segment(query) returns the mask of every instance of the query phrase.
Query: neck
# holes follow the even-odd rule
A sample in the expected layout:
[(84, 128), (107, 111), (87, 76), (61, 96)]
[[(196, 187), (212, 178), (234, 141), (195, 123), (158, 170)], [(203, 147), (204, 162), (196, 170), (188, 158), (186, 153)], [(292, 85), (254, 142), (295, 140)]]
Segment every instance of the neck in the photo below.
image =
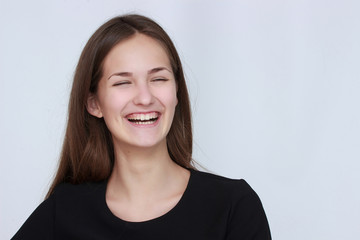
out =
[[(146, 195), (147, 199), (150, 196), (158, 195), (171, 184), (173, 180), (183, 176), (185, 169), (173, 162), (169, 155), (165, 141), (158, 146), (150, 148), (133, 148), (127, 147), (119, 148), (115, 148), (115, 161), (113, 170), (108, 183), (108, 193), (113, 196), (125, 196), (128, 200), (135, 201), (138, 199), (143, 199)], [(121, 149), (126, 149), (126, 151), (121, 151)]]

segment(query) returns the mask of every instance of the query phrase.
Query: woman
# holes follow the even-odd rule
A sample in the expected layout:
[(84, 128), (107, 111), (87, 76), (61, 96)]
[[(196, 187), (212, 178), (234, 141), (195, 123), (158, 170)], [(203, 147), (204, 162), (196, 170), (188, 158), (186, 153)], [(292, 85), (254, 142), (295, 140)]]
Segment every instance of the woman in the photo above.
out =
[(12, 239), (230, 239), (271, 239), (267, 220), (260, 201), (256, 194), (244, 180), (233, 180), (195, 170), (191, 157), (192, 151), (192, 136), (189, 98), (179, 57), (173, 44), (168, 36), (160, 26), (150, 19), (137, 15), (127, 15), (111, 19), (97, 30), (89, 40), (82, 53), (75, 73), (69, 106), (69, 118), (58, 171), (46, 199), (33, 213)]

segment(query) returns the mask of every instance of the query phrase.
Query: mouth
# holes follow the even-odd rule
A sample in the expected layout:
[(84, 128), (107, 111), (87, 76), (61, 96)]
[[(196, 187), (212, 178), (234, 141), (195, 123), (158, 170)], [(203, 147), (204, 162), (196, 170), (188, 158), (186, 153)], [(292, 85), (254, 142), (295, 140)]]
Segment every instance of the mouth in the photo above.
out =
[(126, 116), (127, 120), (133, 124), (144, 125), (148, 125), (153, 124), (159, 119), (160, 115), (160, 113), (158, 112), (151, 112), (147, 113), (133, 113)]

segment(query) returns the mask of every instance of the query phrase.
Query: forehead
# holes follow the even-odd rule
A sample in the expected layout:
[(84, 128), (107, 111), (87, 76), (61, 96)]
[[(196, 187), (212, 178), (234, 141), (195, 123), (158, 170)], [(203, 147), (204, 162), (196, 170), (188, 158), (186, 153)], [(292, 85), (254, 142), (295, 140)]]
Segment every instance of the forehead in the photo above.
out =
[(122, 41), (114, 46), (105, 58), (103, 68), (105, 76), (113, 71), (117, 71), (121, 70), (134, 72), (139, 71), (147, 71), (153, 68), (162, 66), (171, 69), (170, 61), (167, 53), (163, 46), (156, 40), (150, 37), (143, 34), (135, 34), (135, 35), (126, 40)]

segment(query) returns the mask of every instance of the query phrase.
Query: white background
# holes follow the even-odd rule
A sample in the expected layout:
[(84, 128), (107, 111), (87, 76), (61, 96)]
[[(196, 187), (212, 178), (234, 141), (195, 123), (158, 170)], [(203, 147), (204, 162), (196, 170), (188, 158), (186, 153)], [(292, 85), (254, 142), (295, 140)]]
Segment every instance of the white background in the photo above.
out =
[(64, 134), (69, 91), (74, 70), (81, 51), (91, 34), (108, 19), (120, 14), (132, 12), (147, 15), (160, 23), (174, 40), (184, 65), (192, 101), (195, 145), (194, 158), (212, 172), (229, 177), (246, 179), (259, 195), (266, 211), (274, 240), (358, 239), (360, 232), (360, 57), (360, 2), (356, 0), (288, 0), (199, 1), (193, 0), (182, 1), (56, 0), (30, 1), (0, 0), (0, 210), (0, 239), (9, 239), (43, 199), (55, 170)]

